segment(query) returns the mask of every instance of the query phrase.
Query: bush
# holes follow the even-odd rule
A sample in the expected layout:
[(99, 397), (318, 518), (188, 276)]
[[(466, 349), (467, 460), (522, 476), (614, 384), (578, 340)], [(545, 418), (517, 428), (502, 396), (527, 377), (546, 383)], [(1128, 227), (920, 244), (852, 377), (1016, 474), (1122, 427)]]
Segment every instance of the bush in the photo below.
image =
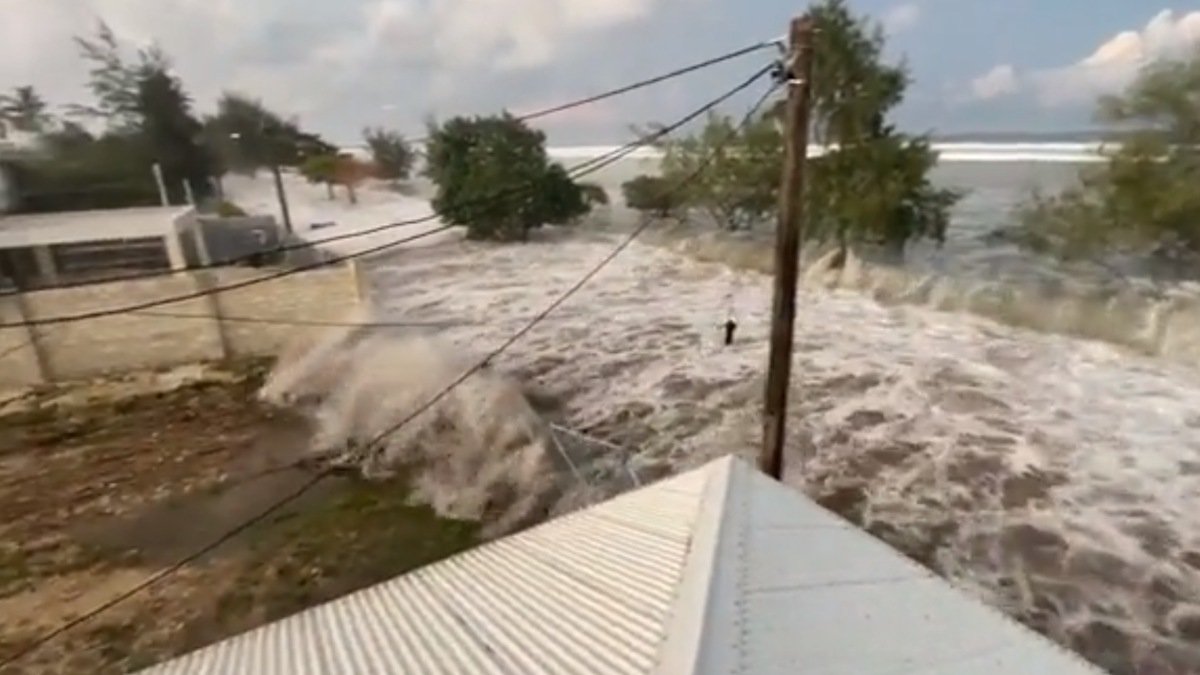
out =
[(390, 180), (406, 180), (409, 176), (416, 156), (401, 134), (388, 130), (367, 128), (363, 133), (364, 139), (370, 149), (377, 172), (379, 178)]
[(582, 191), (585, 202), (590, 206), (605, 206), (609, 204), (609, 198), (607, 192), (599, 185), (592, 183), (583, 183), (579, 185)]
[(1110, 153), (1104, 166), (1082, 170), (1078, 183), (1060, 194), (1048, 197), (1036, 195), (1018, 210), (1019, 225), (1016, 240), (1025, 247), (1067, 259), (1084, 259), (1104, 265), (1104, 258), (1119, 255), (1174, 265), (1177, 273), (1195, 278), (1200, 257), (1200, 160), (1200, 111), (1193, 102), (1200, 98), (1200, 51), (1185, 60), (1163, 60), (1147, 66), (1124, 93), (1100, 100), (1098, 117), (1118, 131), (1135, 129), (1124, 136), (1120, 148)]
[(622, 192), (626, 205), (630, 208), (652, 214), (664, 218), (669, 216), (680, 206), (680, 197), (671, 190), (671, 186), (664, 178), (646, 175), (642, 175), (622, 184)]
[(509, 114), (491, 117), (455, 118), (431, 130), (427, 151), (426, 175), (438, 186), (433, 205), (447, 223), (466, 226), (469, 238), (508, 241), (526, 241), (530, 231), (545, 224), (567, 224), (589, 211), (583, 191), (559, 164), (550, 163), (544, 146), (545, 137)]
[(247, 214), (240, 206), (228, 201), (221, 201), (217, 207), (217, 215), (222, 218), (230, 218), (247, 216)]

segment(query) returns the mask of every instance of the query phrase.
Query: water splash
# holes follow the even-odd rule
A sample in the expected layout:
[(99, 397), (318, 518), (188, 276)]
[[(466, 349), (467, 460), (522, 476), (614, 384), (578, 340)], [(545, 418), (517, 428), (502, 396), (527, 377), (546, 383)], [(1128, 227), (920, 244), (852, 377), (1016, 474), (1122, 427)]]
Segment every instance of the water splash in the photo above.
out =
[[(518, 382), (489, 369), (473, 374), (427, 410), (404, 422), (472, 365), (449, 345), (419, 333), (365, 328), (341, 328), (296, 344), (281, 358), (259, 395), (265, 402), (298, 407), (309, 416), (315, 428), (310, 452), (342, 466), (351, 465), (372, 479), (403, 471), (409, 478), (414, 497), (444, 516), (484, 522), (486, 536), (505, 533), (541, 520), (578, 501), (577, 487), (565, 479), (561, 459), (547, 424), (531, 406)], [(349, 320), (366, 320), (368, 313), (360, 312)]]

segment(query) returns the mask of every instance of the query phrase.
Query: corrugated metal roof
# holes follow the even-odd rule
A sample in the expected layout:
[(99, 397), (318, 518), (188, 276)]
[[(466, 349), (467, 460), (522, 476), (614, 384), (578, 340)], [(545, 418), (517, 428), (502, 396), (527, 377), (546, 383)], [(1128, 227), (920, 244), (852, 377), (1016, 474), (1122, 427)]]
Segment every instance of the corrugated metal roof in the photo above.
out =
[[(706, 499), (680, 589), (680, 611), (673, 616), (657, 673), (820, 673), (824, 675), (1023, 674), (1094, 675), (1100, 671), (1078, 657), (964, 593), (855, 526), (741, 462), (726, 459), (712, 470), (722, 490)], [(706, 532), (717, 534), (705, 543)]]
[(418, 673), (647, 673), (653, 665), (682, 570), (707, 471), (698, 470), (478, 548), (145, 671), (159, 675), (245, 674)]
[(151, 669), (152, 675), (312, 673), (821, 673), (833, 675), (1034, 673), (1093, 674), (1099, 670), (957, 590), (860, 530), (737, 460), (727, 459), (446, 560)]

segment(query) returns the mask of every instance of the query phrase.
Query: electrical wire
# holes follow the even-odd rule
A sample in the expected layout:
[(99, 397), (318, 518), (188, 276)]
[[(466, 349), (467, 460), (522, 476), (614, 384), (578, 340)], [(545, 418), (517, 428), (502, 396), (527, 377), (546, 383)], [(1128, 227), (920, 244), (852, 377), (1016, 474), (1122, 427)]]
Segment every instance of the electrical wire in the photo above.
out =
[[(487, 367), (490, 363), (531, 331), (587, 284), (635, 241), (654, 221), (647, 217), (606, 256), (580, 279), (529, 321), (519, 330), (410, 414), (371, 440), (367, 447), (376, 445), (435, 405), (473, 375)], [(733, 136), (750, 122), (765, 102), (778, 88), (777, 84), (772, 87), (752, 106), (732, 133), (691, 172), (678, 181), (667, 193), (671, 194), (679, 192), (703, 173)], [(760, 71), (706, 108), (710, 109), (723, 100), (730, 98), (748, 87), (770, 71), (769, 67)]]
[[(776, 47), (779, 40), (770, 40), (757, 43), (656, 76), (583, 98), (527, 113), (516, 115), (516, 119), (522, 121), (530, 121), (601, 101), (651, 86), (750, 54), (763, 49)], [(413, 139), (412, 143), (417, 144), (427, 142), (431, 137), (425, 136)]]
[(0, 671), (52, 640), (139, 593), (215, 550), (237, 536), (270, 517), (284, 507), (302, 496), (328, 476), (329, 472), (322, 472), (313, 476), (285, 498), (277, 501), (268, 508), (225, 533), (220, 537), (189, 555), (156, 572), (132, 587), (92, 609), (66, 622), (43, 635), (0, 662)]
[[(214, 287), (113, 308), (0, 324), (0, 328), (27, 327), (53, 325), (100, 318), (133, 312), (195, 299), (233, 290), (244, 288), (374, 254), (429, 236), (452, 229), (454, 225), (444, 225), (435, 229), (375, 246), (350, 254), (341, 255), (250, 279)], [(587, 167), (576, 173), (576, 177), (596, 172), (632, 153), (638, 148), (650, 143), (670, 133), (711, 110), (743, 90), (768, 73), (773, 67), (769, 65), (760, 69), (743, 83), (676, 122), (607, 153), (598, 161), (593, 159), (582, 163)], [(534, 188), (526, 184), (521, 191), (528, 192)], [(431, 220), (439, 216), (435, 212), (425, 220)]]
[[(175, 573), (187, 565), (203, 557), (301, 497), (331, 473), (327, 470), (313, 476), (295, 491), (200, 549), (152, 575), (132, 588), (69, 621), (38, 638), (0, 662), (0, 669), (7, 667), (67, 631), (87, 621)], [(415, 412), (373, 439), (371, 445), (376, 444), (396, 431), (443, 398), (447, 394), (527, 334), (595, 277), (614, 259), (630, 246), (638, 236), (654, 221), (647, 216), (641, 224), (577, 282), (496, 349)], [(746, 125), (778, 86), (769, 89), (746, 114), (742, 121), (729, 137), (690, 173), (679, 181), (670, 192), (677, 192), (698, 177), (711, 163), (737, 131)], [(733, 89), (684, 119), (693, 119), (749, 87), (770, 71), (768, 66)]]
[[(424, 217), (399, 221), (369, 229), (320, 239), (305, 240), (263, 251), (241, 255), (190, 267), (184, 270), (159, 270), (118, 276), (107, 279), (75, 282), (60, 285), (55, 288), (70, 288), (116, 281), (124, 281), (159, 277), (192, 271), (225, 267), (252, 261), (261, 257), (281, 254), (294, 250), (316, 247), (329, 243), (366, 236), (376, 232), (428, 222), (439, 216), (435, 213)], [(518, 116), (517, 120), (528, 121), (552, 115), (651, 86), (750, 54), (759, 50), (775, 46), (774, 40), (751, 45), (674, 70), (664, 74), (642, 80), (608, 91)], [(587, 170), (589, 164), (596, 162), (601, 158), (592, 158), (568, 170), (569, 174), (576, 171)], [(0, 292), (0, 297), (22, 292), (18, 290)], [(412, 143), (420, 143), (430, 140), (426, 138), (413, 139)]]

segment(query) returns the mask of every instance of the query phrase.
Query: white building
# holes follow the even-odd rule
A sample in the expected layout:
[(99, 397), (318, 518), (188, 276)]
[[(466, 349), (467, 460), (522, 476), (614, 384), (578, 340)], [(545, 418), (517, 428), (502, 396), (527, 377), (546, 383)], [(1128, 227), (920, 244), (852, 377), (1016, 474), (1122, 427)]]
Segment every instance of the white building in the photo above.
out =
[(1099, 669), (960, 591), (856, 527), (735, 459), (727, 459), (492, 543), (149, 669), (149, 675), (220, 673), (311, 675), (374, 673), (518, 673), (522, 674), (595, 673), (842, 675), (1099, 675)]
[(7, 279), (7, 283), (23, 289), (47, 287), (64, 283), (110, 277), (122, 272), (184, 269), (203, 258), (196, 250), (194, 232), (199, 221), (192, 207), (141, 207), (121, 209), (0, 216), (0, 277)]

